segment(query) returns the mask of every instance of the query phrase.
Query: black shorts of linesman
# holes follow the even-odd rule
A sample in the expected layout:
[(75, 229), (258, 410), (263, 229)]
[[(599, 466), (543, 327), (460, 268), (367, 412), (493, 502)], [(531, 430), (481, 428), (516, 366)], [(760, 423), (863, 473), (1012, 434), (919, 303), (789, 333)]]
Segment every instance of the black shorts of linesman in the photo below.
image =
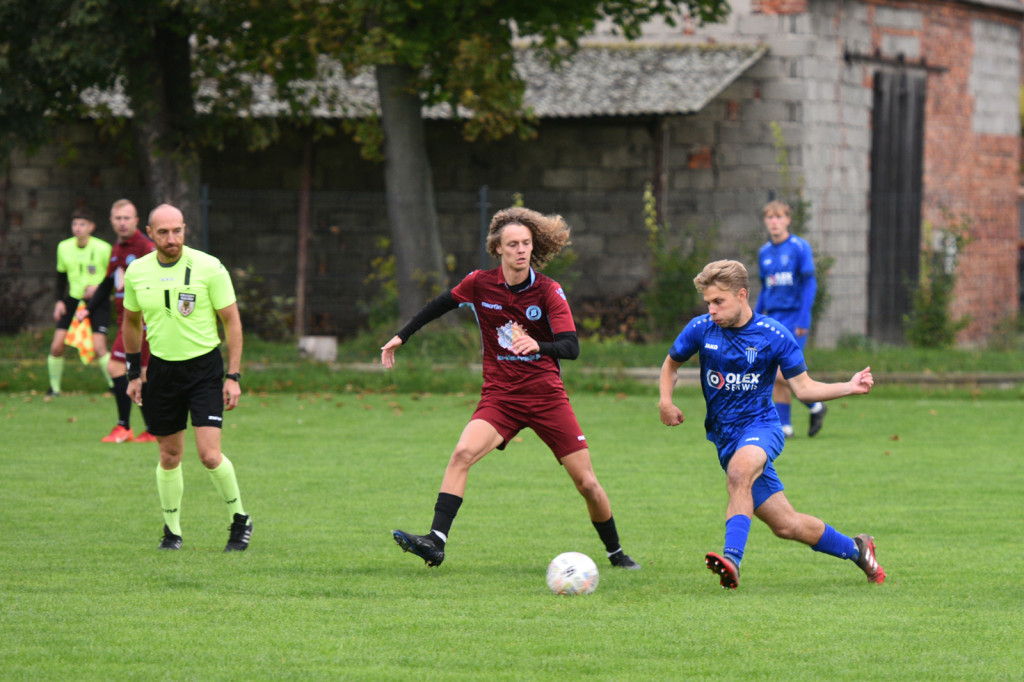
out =
[[(221, 451), (221, 430), (224, 411), (237, 407), (241, 393), (242, 327), (230, 275), (218, 259), (185, 245), (185, 224), (181, 211), (165, 203), (151, 211), (146, 229), (157, 250), (132, 262), (125, 273), (123, 333), (129, 382), (126, 394), (141, 406), (141, 364), (142, 318), (146, 321), (151, 357), (147, 372), (149, 431), (158, 439), (160, 459), (155, 475), (165, 524), (160, 549), (176, 550), (182, 547), (180, 510), (183, 493), (182, 461), (188, 417), (190, 413), (199, 457), (227, 506), (231, 523), (226, 551), (244, 551), (248, 546), (254, 524), (244, 510), (233, 465)], [(221, 318), (227, 338), (228, 371), (225, 375), (216, 318)]]

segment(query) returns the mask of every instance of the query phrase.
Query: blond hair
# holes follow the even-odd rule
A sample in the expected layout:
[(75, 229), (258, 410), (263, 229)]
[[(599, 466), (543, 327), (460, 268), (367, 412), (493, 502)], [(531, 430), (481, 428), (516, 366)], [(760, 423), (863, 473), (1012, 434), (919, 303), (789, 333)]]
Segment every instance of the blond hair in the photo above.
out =
[(707, 264), (699, 275), (693, 279), (696, 288), (702, 295), (708, 286), (716, 286), (724, 290), (737, 294), (743, 289), (749, 290), (749, 275), (742, 263), (732, 260), (719, 260)]
[(486, 243), (488, 253), (494, 257), (498, 257), (498, 249), (504, 227), (508, 225), (522, 225), (531, 231), (533, 242), (530, 265), (536, 269), (540, 269), (570, 243), (570, 228), (560, 215), (545, 215), (525, 207), (511, 207), (500, 211), (492, 218)]
[(786, 217), (791, 217), (791, 207), (786, 203), (779, 200), (773, 200), (764, 206), (762, 210), (762, 219), (770, 215), (782, 215)]

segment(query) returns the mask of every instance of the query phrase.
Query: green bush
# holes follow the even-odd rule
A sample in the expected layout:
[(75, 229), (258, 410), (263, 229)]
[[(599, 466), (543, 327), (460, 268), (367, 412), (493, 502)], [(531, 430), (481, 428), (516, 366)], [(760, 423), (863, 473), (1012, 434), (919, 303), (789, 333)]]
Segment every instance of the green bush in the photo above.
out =
[(923, 245), (920, 257), (920, 269), (919, 280), (913, 288), (913, 310), (903, 317), (907, 339), (914, 347), (929, 348), (948, 348), (954, 344), (957, 333), (965, 328), (970, 322), (970, 316), (953, 319), (950, 309), (957, 278), (956, 270), (960, 254), (969, 241), (970, 219), (966, 215), (958, 219), (944, 208), (946, 227), (937, 229), (927, 219), (923, 225)]
[(657, 213), (656, 202), (651, 184), (647, 183), (644, 188), (643, 211), (651, 260), (651, 278), (641, 297), (645, 310), (651, 334), (657, 338), (664, 338), (675, 334), (690, 319), (703, 310), (703, 299), (693, 286), (693, 279), (710, 259), (712, 234), (693, 229), (689, 233), (673, 234), (667, 224), (660, 224)]

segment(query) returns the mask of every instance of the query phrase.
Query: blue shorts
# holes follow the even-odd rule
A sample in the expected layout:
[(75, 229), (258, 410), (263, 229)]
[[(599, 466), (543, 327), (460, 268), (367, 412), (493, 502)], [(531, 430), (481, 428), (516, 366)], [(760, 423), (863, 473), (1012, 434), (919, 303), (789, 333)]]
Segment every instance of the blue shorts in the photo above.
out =
[(781, 427), (764, 425), (747, 430), (735, 440), (718, 447), (718, 454), (721, 467), (726, 471), (733, 454), (741, 447), (752, 444), (761, 448), (767, 454), (767, 460), (762, 474), (754, 482), (752, 486), (753, 505), (755, 510), (775, 493), (783, 491), (784, 487), (779, 478), (774, 468), (773, 462), (781, 453), (786, 440)]
[(787, 329), (792, 333), (801, 350), (804, 350), (808, 339), (809, 335), (797, 336), (795, 332), (798, 325), (799, 310), (780, 310), (771, 312), (765, 314), (781, 323)]

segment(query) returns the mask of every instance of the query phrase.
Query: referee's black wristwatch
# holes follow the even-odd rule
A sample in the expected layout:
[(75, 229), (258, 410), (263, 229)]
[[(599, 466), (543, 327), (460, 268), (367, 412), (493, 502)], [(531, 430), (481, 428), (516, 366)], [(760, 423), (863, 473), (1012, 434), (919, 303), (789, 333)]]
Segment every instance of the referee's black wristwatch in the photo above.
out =
[(240, 383), (241, 377), (241, 372), (236, 372), (234, 373), (229, 373), (225, 374), (225, 379), (230, 379), (236, 382)]

